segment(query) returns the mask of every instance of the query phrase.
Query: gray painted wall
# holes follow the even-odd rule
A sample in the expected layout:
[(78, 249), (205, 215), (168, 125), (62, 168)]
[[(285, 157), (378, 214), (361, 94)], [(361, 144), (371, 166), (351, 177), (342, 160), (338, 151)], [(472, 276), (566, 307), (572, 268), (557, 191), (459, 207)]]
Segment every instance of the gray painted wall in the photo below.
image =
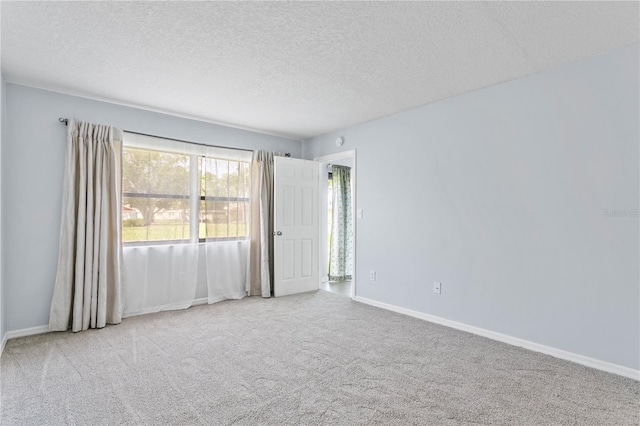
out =
[(11, 84), (6, 84), (6, 136), (2, 143), (2, 207), (4, 223), (4, 277), (6, 330), (11, 331), (48, 324), (49, 311), (57, 265), (63, 172), (66, 149), (66, 127), (58, 121), (59, 116), (117, 126), (127, 130), (196, 142), (250, 149), (265, 149), (291, 152), (293, 157), (300, 157), (300, 142), (113, 104)]
[[(631, 368), (640, 369), (639, 221), (637, 217), (606, 217), (605, 209), (639, 209), (639, 49), (637, 45), (445, 100), (315, 138), (303, 143), (303, 155), (308, 159), (344, 150), (357, 149), (357, 208), (365, 210), (357, 225), (357, 296), (415, 310)], [(432, 293), (433, 281), (442, 281), (442, 295)], [(335, 148), (334, 139), (341, 134), (347, 139), (343, 147)], [(369, 270), (377, 270), (377, 282), (368, 281)]]

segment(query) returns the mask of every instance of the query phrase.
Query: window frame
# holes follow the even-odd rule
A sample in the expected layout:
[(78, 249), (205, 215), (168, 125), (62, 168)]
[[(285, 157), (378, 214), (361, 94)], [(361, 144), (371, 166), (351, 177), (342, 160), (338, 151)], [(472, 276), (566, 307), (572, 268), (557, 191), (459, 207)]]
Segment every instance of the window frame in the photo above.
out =
[[(206, 155), (206, 153), (194, 153), (187, 149), (181, 150), (179, 145), (188, 144), (203, 147), (205, 152), (208, 148), (230, 151), (243, 151), (251, 153), (251, 151), (235, 148), (222, 147), (159, 137), (131, 132), (125, 132), (125, 137), (123, 143), (123, 150), (131, 149), (189, 156), (189, 195), (153, 193), (135, 193), (121, 191), (121, 203), (124, 208), (124, 198), (156, 198), (189, 200), (189, 239), (124, 241), (123, 236), (124, 226), (121, 230), (122, 246), (127, 247), (199, 243), (210, 243), (248, 240), (248, 229), (245, 230), (246, 235), (242, 236), (210, 237), (200, 237), (200, 224), (201, 202), (211, 201), (232, 202), (250, 202), (251, 197), (208, 196), (201, 193), (201, 182), (203, 175), (203, 171), (201, 159), (205, 158), (246, 164), (249, 171), (249, 189), (251, 184), (250, 172), (251, 161), (247, 154), (246, 160), (237, 158), (225, 158), (224, 156)], [(127, 143), (126, 138), (128, 134), (161, 140), (165, 143), (174, 143), (175, 148), (165, 149), (161, 147), (141, 146)], [(247, 229), (251, 221), (246, 221)], [(236, 225), (240, 225), (236, 217)], [(240, 176), (240, 167), (237, 174)]]

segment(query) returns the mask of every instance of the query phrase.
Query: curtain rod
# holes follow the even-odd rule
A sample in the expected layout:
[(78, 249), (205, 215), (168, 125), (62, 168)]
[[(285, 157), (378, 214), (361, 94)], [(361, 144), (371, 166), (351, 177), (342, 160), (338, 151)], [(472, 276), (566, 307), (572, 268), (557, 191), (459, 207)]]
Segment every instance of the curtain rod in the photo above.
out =
[[(215, 145), (211, 145), (194, 142), (177, 139), (157, 136), (144, 133), (137, 132), (126, 130), (122, 130), (125, 132), (144, 136), (160, 138), (185, 143), (201, 146), (217, 148), (235, 149), (239, 150), (252, 152), (253, 150), (244, 149), (240, 148), (231, 148), (223, 146)], [(69, 120), (67, 118), (59, 117), (58, 121), (67, 125)], [(285, 157), (291, 157), (291, 153), (285, 153)]]

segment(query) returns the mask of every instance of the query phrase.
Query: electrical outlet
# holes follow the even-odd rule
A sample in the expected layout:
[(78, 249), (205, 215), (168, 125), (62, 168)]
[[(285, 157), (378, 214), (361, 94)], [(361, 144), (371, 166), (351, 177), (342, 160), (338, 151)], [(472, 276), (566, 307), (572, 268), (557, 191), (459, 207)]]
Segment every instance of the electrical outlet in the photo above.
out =
[(441, 283), (439, 282), (434, 282), (433, 288), (433, 292), (437, 294), (441, 294)]
[(370, 270), (370, 279), (371, 281), (375, 281), (376, 279), (376, 271), (374, 270)]

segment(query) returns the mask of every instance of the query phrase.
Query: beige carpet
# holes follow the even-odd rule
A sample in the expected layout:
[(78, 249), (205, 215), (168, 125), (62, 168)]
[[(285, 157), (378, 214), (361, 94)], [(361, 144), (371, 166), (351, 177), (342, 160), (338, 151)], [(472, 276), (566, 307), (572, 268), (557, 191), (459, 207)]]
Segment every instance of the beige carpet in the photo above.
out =
[(637, 425), (640, 420), (640, 383), (635, 381), (412, 318), (360, 304), (331, 293), (320, 292), (268, 300), (254, 298), (126, 319), (123, 324), (77, 334), (57, 333), (10, 340), (1, 359), (1, 421), (3, 425), (76, 424), (80, 425), (241, 424), (384, 424), (488, 424), (541, 425), (558, 424)]

